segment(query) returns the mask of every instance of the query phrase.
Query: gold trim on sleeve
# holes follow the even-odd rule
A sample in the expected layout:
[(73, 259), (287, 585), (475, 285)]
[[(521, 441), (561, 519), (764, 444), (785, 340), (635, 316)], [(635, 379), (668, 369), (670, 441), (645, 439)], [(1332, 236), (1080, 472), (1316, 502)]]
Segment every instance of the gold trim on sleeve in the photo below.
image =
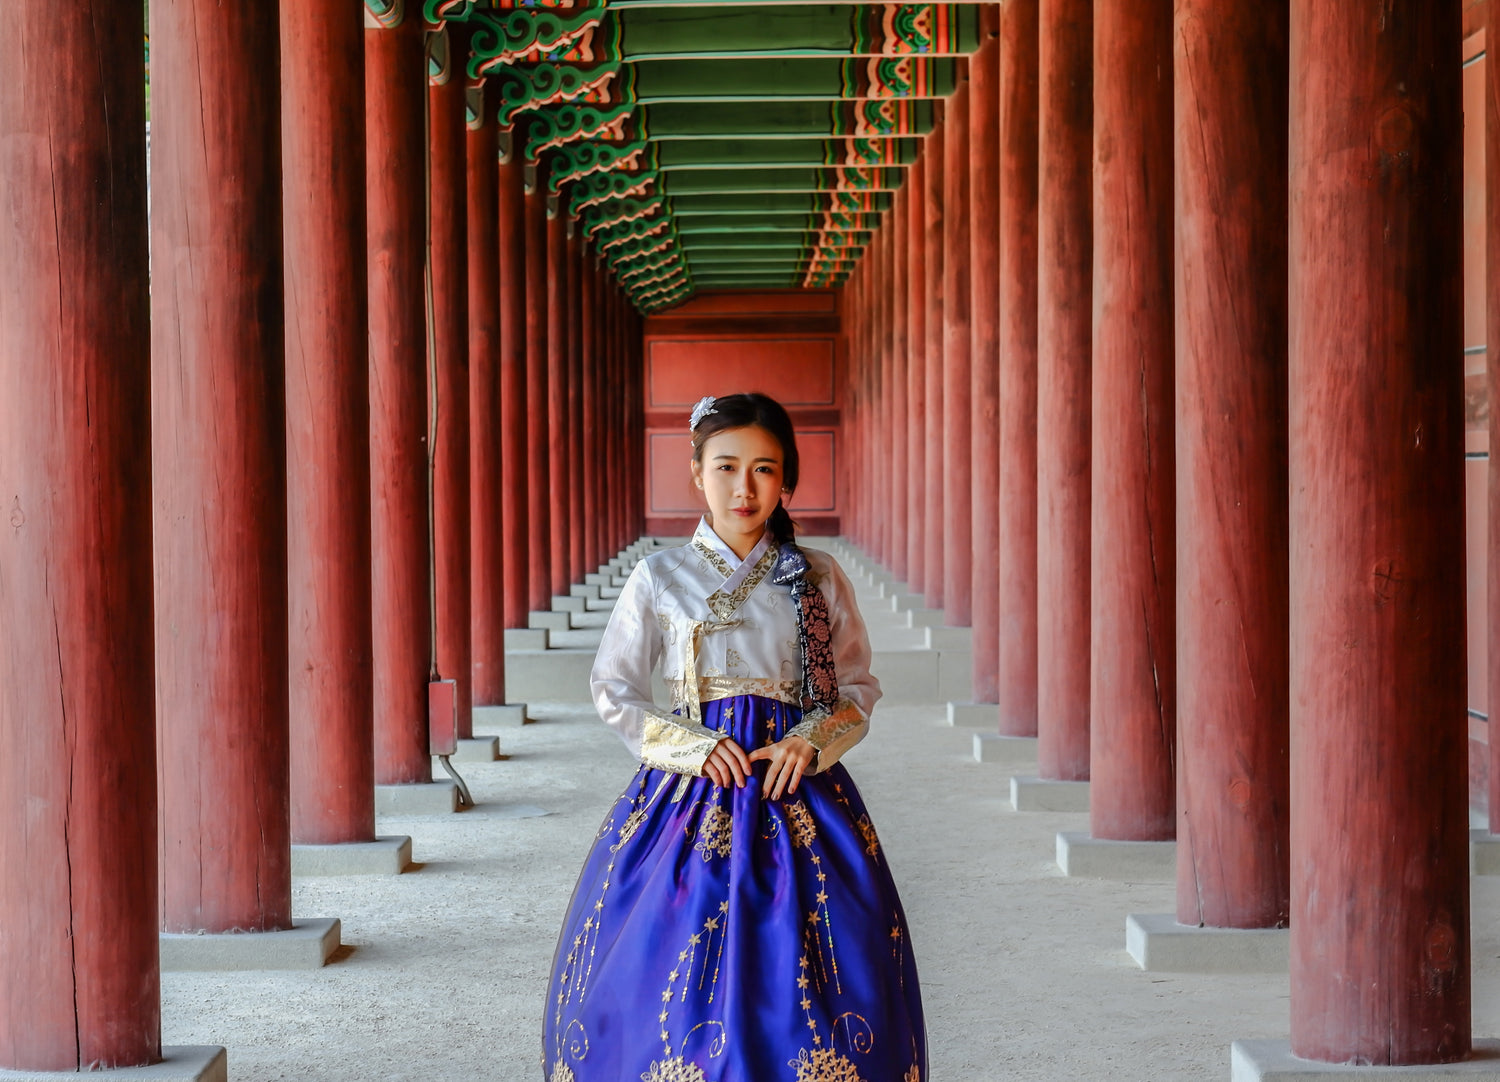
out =
[(720, 740), (728, 735), (673, 716), (647, 713), (643, 723), (640, 755), (642, 763), (651, 768), (686, 775), (701, 775), (705, 762)]
[(831, 712), (817, 707), (807, 713), (801, 722), (786, 732), (788, 736), (796, 735), (808, 741), (818, 752), (812, 767), (813, 774), (836, 763), (844, 752), (861, 740), (868, 728), (868, 721), (853, 702), (842, 697)]

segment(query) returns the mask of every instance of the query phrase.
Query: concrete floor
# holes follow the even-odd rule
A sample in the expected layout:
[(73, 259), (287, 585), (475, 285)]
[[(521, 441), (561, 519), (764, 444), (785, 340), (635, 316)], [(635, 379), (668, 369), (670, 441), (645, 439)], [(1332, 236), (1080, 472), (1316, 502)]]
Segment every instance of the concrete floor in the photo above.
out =
[[(462, 767), (479, 806), (458, 815), (380, 820), (378, 832), (411, 834), (419, 866), (399, 877), (297, 879), (294, 888), (296, 916), (338, 916), (346, 945), (329, 966), (317, 972), (169, 973), (163, 976), (165, 1042), (228, 1046), (230, 1078), (244, 1082), (278, 1079), (534, 1082), (539, 1079), (542, 1000), (559, 924), (582, 859), (607, 808), (635, 769), (618, 739), (581, 704), (533, 704), (537, 724), (500, 733), (506, 761)], [(1179, 1080), (1227, 1079), (1231, 1040), (1288, 1035), (1287, 977), (1151, 975), (1138, 970), (1123, 949), (1125, 915), (1172, 911), (1173, 884), (1069, 880), (1052, 859), (1057, 831), (1087, 829), (1083, 814), (1011, 812), (1007, 802), (1009, 776), (1035, 770), (974, 761), (971, 731), (947, 726), (941, 703), (877, 708), (869, 737), (845, 761), (866, 797), (906, 904), (923, 982), (929, 1034), (931, 1082), (1098, 1079)], [(1475, 880), (1475, 1033), (1500, 1036), (1500, 878)]]

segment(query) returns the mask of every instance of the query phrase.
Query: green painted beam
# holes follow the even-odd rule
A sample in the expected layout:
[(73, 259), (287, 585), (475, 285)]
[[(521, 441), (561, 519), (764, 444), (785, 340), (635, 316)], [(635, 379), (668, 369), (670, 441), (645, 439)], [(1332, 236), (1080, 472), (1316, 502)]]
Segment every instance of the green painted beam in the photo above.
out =
[(823, 101), (885, 99), (921, 99), (946, 97), (957, 91), (957, 60), (944, 58), (914, 58), (905, 62), (851, 60), (811, 57), (764, 57), (649, 61), (630, 64), (621, 99), (643, 103), (778, 100)]
[(686, 195), (763, 194), (796, 192), (811, 193), (845, 190), (893, 192), (904, 184), (905, 170), (898, 168), (846, 170), (836, 168), (782, 169), (749, 172), (718, 169), (701, 169), (683, 168), (661, 176), (658, 185), (659, 190), (675, 199)]
[[(749, 248), (799, 251), (804, 249), (820, 250), (820, 239), (816, 234), (796, 233), (770, 233), (766, 234), (720, 235), (702, 235), (681, 238), (681, 246), (685, 255), (691, 256), (696, 251), (714, 248), (725, 249), (738, 249)], [(869, 242), (869, 234), (850, 234), (852, 239), (850, 243), (840, 247), (862, 247)]]
[(830, 138), (853, 135), (876, 139), (907, 135), (924, 135), (933, 129), (934, 113), (932, 101), (887, 102), (766, 101), (682, 102), (646, 106), (638, 116), (639, 130), (654, 140)]
[[(736, 191), (722, 194), (676, 196), (671, 201), (671, 212), (681, 225), (687, 219), (702, 216), (753, 216), (794, 213), (813, 214), (842, 208), (843, 202), (836, 193), (765, 193)], [(856, 205), (878, 213), (890, 209), (892, 197), (888, 192), (849, 193), (843, 197)]]
[(815, 233), (828, 229), (869, 231), (878, 227), (881, 214), (854, 214), (843, 217), (831, 227), (822, 215), (768, 214), (759, 217), (717, 216), (693, 217), (681, 220), (676, 224), (679, 237), (713, 234), (782, 233)]
[(668, 58), (804, 55), (843, 56), (883, 55), (896, 50), (909, 50), (937, 56), (969, 54), (979, 46), (979, 11), (973, 5), (902, 5), (918, 19), (887, 19), (895, 5), (776, 3), (738, 4), (695, 0), (610, 0), (611, 13), (601, 29), (626, 62)]
[(869, 140), (845, 139), (774, 139), (747, 141), (715, 140), (692, 140), (670, 141), (658, 144), (657, 165), (662, 172), (684, 169), (768, 169), (848, 166), (852, 167), (906, 165), (915, 161), (920, 148), (919, 141), (912, 138)]

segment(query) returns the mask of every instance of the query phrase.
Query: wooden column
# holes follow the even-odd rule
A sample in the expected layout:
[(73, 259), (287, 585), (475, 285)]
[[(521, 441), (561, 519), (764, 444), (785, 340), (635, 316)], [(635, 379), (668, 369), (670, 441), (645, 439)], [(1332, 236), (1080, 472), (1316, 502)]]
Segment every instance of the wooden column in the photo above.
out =
[(569, 437), (569, 582), (583, 582), (585, 573), (597, 570), (597, 561), (593, 567), (586, 566), (586, 520), (585, 495), (586, 427), (583, 411), (584, 401), (584, 336), (586, 332), (582, 307), (583, 237), (570, 226), (566, 255), (569, 283), (567, 313), (569, 332), (568, 366), (569, 370), (567, 433)]
[(1288, 918), (1287, 600), (1286, 258), (1287, 8), (1250, 0), (1179, 0), (1175, 41), (1175, 85), (1178, 719), (1177, 915), (1181, 924), (1223, 927), (1284, 927)]
[(910, 168), (902, 190), (906, 196), (908, 256), (906, 292), (908, 352), (907, 387), (908, 418), (907, 441), (907, 460), (908, 590), (914, 595), (924, 595), (926, 588), (926, 412), (927, 304), (926, 285), (927, 263), (925, 218), (927, 153), (925, 148)]
[(497, 174), (500, 341), (500, 431), (502, 476), (500, 498), (504, 619), (506, 627), (527, 628), (530, 608), (528, 494), (530, 483), (528, 432), (527, 310), (524, 165), (521, 150), (506, 136), (506, 154), (501, 158)]
[(281, 6), (282, 155), (284, 212), (287, 496), (292, 840), (303, 845), (373, 841), (374, 795), (368, 313), (363, 10), (339, 0), (305, 0)]
[[(1500, 144), (1500, 3), (1488, 1), (1485, 107), (1486, 149), (1487, 306), (1486, 349), (1488, 399), (1491, 404), (1500, 404), (1500, 193)], [(1489, 428), (1487, 590), (1488, 635), (1487, 648), (1490, 732), (1488, 790), (1489, 826), (1491, 834), (1500, 833), (1500, 719), (1500, 670), (1500, 461), (1500, 409), (1489, 409)]]
[(1291, 1043), (1296, 1056), (1323, 1061), (1404, 1064), (1458, 1061), (1470, 1050), (1469, 885), (1466, 803), (1461, 206), (1460, 12), (1457, 6), (1404, 0), (1375, 12), (1352, 0), (1294, 0), (1291, 6), (1289, 352), (1291, 668)]
[(944, 125), (944, 155), (942, 209), (943, 247), (943, 510), (942, 521), (945, 626), (969, 626), (972, 621), (972, 574), (974, 549), (972, 531), (971, 365), (969, 171), (969, 89), (966, 79), (947, 103)]
[(472, 704), (499, 705), (506, 703), (504, 636), (504, 564), (503, 537), (506, 528), (502, 492), (500, 377), (502, 347), (500, 261), (499, 131), (493, 115), (498, 97), (492, 84), (469, 90), (471, 102), (478, 106), (479, 118), (469, 123), (466, 141), (467, 239), (469, 332), (468, 449), (471, 601), (470, 624)]
[(970, 410), (972, 455), (970, 552), (972, 561), (972, 700), (977, 703), (999, 702), (998, 674), (1000, 597), (997, 534), (1000, 524), (998, 505), (1002, 475), (999, 426), (1000, 398), (998, 335), (999, 268), (1002, 252), (999, 239), (1000, 157), (999, 85), (1001, 61), (998, 27), (1001, 7), (997, 3), (981, 8), (982, 44), (969, 63), (969, 152), (968, 156), (971, 342), (971, 386), (966, 393)]
[[(1160, 840), (1174, 837), (1175, 662), (1172, 237), (1172, 0), (1106, 0), (1095, 9), (1093, 438), (1092, 509), (1091, 773), (1090, 818), (1094, 837), (1121, 840)], [(1141, 72), (1161, 73), (1157, 78), (1141, 79)]]
[(580, 508), (577, 528), (583, 537), (583, 566), (586, 572), (596, 572), (604, 560), (598, 527), (599, 510), (606, 496), (601, 487), (599, 443), (600, 427), (600, 402), (598, 334), (600, 323), (597, 270), (593, 254), (581, 236), (579, 242), (579, 300), (582, 367), (581, 400), (580, 406), (582, 421), (579, 432), (581, 459)]
[(1039, 0), (1038, 330), (1037, 572), (1038, 578), (1038, 766), (1042, 778), (1085, 781), (1089, 775), (1090, 568), (1092, 245), (1093, 3), (1089, 0)]
[[(622, 458), (628, 450), (623, 425), (623, 401), (625, 393), (624, 371), (621, 351), (623, 318), (618, 288), (612, 276), (606, 276), (602, 293), (608, 319), (608, 325), (604, 343), (608, 388), (607, 400), (608, 405), (605, 433), (608, 460), (606, 471), (608, 491), (619, 493), (624, 482)], [(624, 545), (625, 512), (621, 500), (610, 499), (602, 509), (608, 532), (607, 552), (613, 557)]]
[(944, 410), (945, 262), (947, 255), (944, 245), (945, 144), (946, 118), (944, 114), (929, 135), (922, 155), (926, 158), (924, 201), (926, 326), (925, 369), (926, 438), (924, 508), (925, 605), (929, 608), (944, 608), (945, 556)]
[(567, 595), (572, 579), (569, 565), (571, 522), (571, 474), (570, 459), (575, 433), (569, 424), (569, 357), (571, 330), (568, 321), (570, 277), (567, 255), (566, 222), (560, 211), (549, 214), (546, 224), (547, 266), (548, 419), (550, 588), (553, 595)]
[(1038, 0), (1010, 0), (1001, 8), (1000, 153), (1000, 270), (999, 274), (1000, 436), (998, 595), (998, 693), (1000, 732), (1018, 737), (1038, 734), (1038, 444), (1038, 94)]
[(466, 75), (467, 31), (452, 23), (446, 26), (448, 63), (429, 88), (429, 224), (431, 303), (431, 385), (433, 550), (437, 678), (456, 681), (459, 738), (472, 736), (472, 664), (469, 439), (469, 282), (467, 205)]
[(906, 208), (907, 190), (903, 187), (894, 194), (891, 207), (886, 213), (886, 223), (892, 234), (893, 254), (893, 275), (889, 302), (892, 314), (891, 377), (889, 385), (891, 398), (890, 427), (887, 436), (891, 443), (891, 501), (887, 512), (892, 520), (892, 546), (889, 568), (897, 581), (906, 582), (909, 575), (909, 490), (908, 432), (910, 424), (911, 404), (908, 392), (909, 340), (908, 290), (910, 273), (908, 213)]
[(365, 29), (365, 85), (369, 122), (366, 127), (371, 499), (371, 579), (374, 775), (377, 784), (425, 783), (431, 780), (427, 687), (431, 668), (431, 606), (429, 569), (425, 267), (426, 213), (419, 195), (425, 188), (426, 122), (426, 62), (422, 21), (409, 17), (393, 28)]
[(278, 4), (223, 6), (213, 0), (156, 0), (149, 11), (152, 51), (152, 462), (162, 930), (181, 933), (284, 930), (291, 927), (288, 744), (288, 629), (281, 141), (278, 81), (264, 76), (279, 70)]
[(552, 594), (550, 463), (548, 440), (548, 402), (549, 398), (548, 339), (547, 171), (546, 159), (536, 165), (531, 183), (524, 196), (526, 307), (525, 311), (526, 391), (528, 554), (528, 610), (548, 611)]
[[(142, 3), (108, 2), (13, 6), (0, 49), (0, 204), (7, 208), (0, 236), (0, 480), (5, 528), (0, 558), (0, 811), (0, 862), (0, 1070), (64, 1072), (145, 1065), (160, 1060), (160, 988), (157, 934), (157, 800), (153, 677), (150, 380), (144, 77), (141, 54)], [(261, 42), (275, 50), (274, 5)]]

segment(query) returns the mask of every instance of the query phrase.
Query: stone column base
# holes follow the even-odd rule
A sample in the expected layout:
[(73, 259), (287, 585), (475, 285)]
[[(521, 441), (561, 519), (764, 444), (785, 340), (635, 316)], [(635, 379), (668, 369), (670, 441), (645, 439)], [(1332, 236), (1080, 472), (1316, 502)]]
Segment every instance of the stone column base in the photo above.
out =
[(412, 863), (412, 839), (405, 835), (376, 838), (373, 842), (332, 844), (292, 844), (291, 849), (291, 873), (297, 876), (399, 875)]
[(1474, 1057), (1461, 1063), (1433, 1065), (1371, 1067), (1321, 1063), (1294, 1057), (1288, 1040), (1257, 1039), (1234, 1041), (1231, 1048), (1231, 1082), (1324, 1082), (1333, 1077), (1398, 1080), (1402, 1082), (1444, 1082), (1451, 1079), (1500, 1081), (1500, 1040), (1486, 1039), (1474, 1041)]
[(1290, 931), (1285, 928), (1234, 929), (1183, 925), (1171, 914), (1138, 914), (1126, 918), (1126, 950), (1141, 968), (1146, 971), (1215, 974), (1244, 973), (1287, 973), (1289, 964)]
[(528, 716), (526, 703), (511, 703), (502, 705), (474, 706), (472, 715), (474, 727), (488, 730), (506, 728), (516, 728), (532, 723), (533, 719)]
[(1013, 809), (1019, 812), (1078, 812), (1087, 813), (1089, 809), (1089, 782), (1048, 780), (1032, 776), (1013, 776), (1010, 781), (1010, 802)]
[(1057, 835), (1056, 860), (1064, 874), (1069, 876), (1135, 882), (1175, 880), (1175, 841), (1126, 841), (1097, 839), (1084, 832), (1061, 832)]
[(97, 1078), (105, 1082), (227, 1082), (227, 1056), (224, 1048), (217, 1046), (162, 1046), (162, 1062), (143, 1067), (96, 1069), (83, 1072), (41, 1072), (0, 1070), (0, 1082), (63, 1082), (67, 1079)]
[(214, 934), (180, 934), (162, 933), (159, 938), (162, 971), (211, 971), (300, 970), (321, 968), (340, 945), (340, 921), (336, 918), (294, 919), (292, 929), (279, 931)]
[(998, 729), (999, 722), (998, 703), (966, 703), (948, 702), (947, 707), (947, 724), (955, 727), (976, 728), (991, 732)]
[(444, 814), (451, 814), (459, 811), (459, 795), (457, 786), (451, 779), (426, 783), (417, 783), (394, 785), (376, 785), (375, 808), (377, 816), (402, 816)]
[(459, 738), (456, 743), (456, 750), (450, 757), (451, 761), (466, 762), (494, 762), (500, 759), (499, 738), (492, 736), (477, 736), (470, 738)]
[(1033, 737), (1022, 737), (1002, 736), (996, 732), (973, 733), (973, 753), (976, 760), (980, 762), (1009, 764), (1034, 763), (1037, 758), (1037, 739)]

